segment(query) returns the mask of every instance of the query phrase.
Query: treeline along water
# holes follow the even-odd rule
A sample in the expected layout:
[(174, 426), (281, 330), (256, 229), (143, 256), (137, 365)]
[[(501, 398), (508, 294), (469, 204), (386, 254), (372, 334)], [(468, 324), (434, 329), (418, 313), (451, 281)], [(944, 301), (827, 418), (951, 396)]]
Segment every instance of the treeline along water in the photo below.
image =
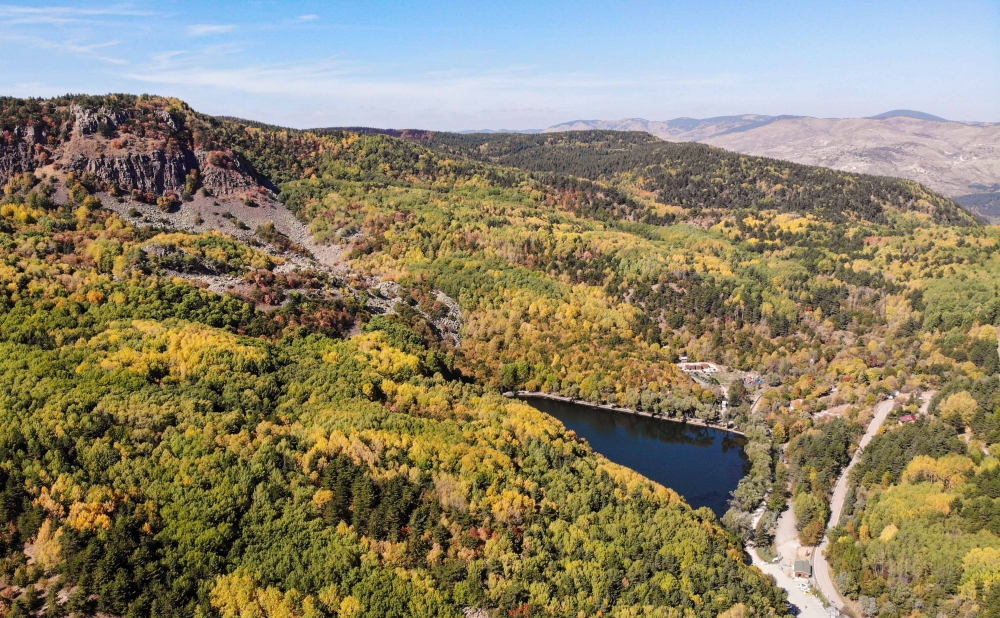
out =
[(536, 408), (557, 418), (580, 436), (586, 438), (594, 449), (616, 463), (632, 469), (678, 492), (694, 508), (708, 506), (720, 517), (725, 513), (730, 494), (747, 471), (748, 463), (743, 450), (746, 438), (721, 430), (608, 411), (577, 404), (533, 398), (525, 400)]

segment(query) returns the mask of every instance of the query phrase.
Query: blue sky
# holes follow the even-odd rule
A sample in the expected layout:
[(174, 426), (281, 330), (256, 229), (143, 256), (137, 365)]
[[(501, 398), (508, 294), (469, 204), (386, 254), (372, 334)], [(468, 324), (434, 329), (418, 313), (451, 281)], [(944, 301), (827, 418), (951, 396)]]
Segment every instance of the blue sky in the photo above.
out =
[(904, 2), (551, 2), (511, 0), (500, 2), (198, 2), (163, 0), (153, 3), (36, 2), (0, 5), (0, 95), (49, 96), (71, 92), (146, 92), (181, 97), (201, 112), (242, 116), (294, 127), (353, 125), (451, 130), (487, 128), (540, 128), (571, 119), (641, 117), (657, 120), (749, 113), (845, 117), (870, 115), (896, 108), (916, 109), (954, 119), (1000, 121), (1000, 1)]

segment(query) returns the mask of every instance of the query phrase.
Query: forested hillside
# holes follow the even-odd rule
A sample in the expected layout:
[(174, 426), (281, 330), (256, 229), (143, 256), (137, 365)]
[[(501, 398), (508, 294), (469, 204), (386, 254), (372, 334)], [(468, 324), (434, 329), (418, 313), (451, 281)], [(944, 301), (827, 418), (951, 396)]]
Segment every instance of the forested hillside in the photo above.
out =
[[(394, 314), (373, 316), (340, 281), (297, 282), (283, 306), (263, 311), (259, 287), (242, 288), (242, 296), (218, 295), (198, 287), (198, 277), (222, 272), (250, 283), (273, 284), (290, 258), (258, 242), (256, 248), (208, 230), (198, 233), (157, 228), (208, 194), (222, 207), (238, 202), (270, 200), (266, 187), (307, 174), (321, 188), (328, 182), (345, 182), (375, 198), (409, 184), (481, 183), (469, 191), (509, 191), (511, 172), (492, 170), (499, 188), (472, 176), (481, 166), (431, 160), (405, 142), (363, 140), (353, 134), (321, 139), (292, 132), (258, 132), (193, 114), (177, 102), (126, 97), (95, 101), (5, 102), (5, 155), (27, 153), (6, 170), (3, 206), (1, 206), (3, 395), (0, 396), (0, 479), (3, 483), (3, 611), (9, 615), (454, 616), (477, 607), (502, 615), (715, 615), (735, 607), (759, 615), (783, 615), (785, 597), (761, 574), (744, 565), (738, 541), (705, 509), (693, 513), (676, 494), (596, 456), (558, 423), (523, 404), (506, 400), (468, 368), (476, 361), (456, 361), (422, 314), (403, 304)], [(227, 201), (217, 194), (228, 185), (201, 183), (220, 167), (254, 181)], [(164, 216), (116, 215), (101, 205), (156, 201)], [(189, 167), (174, 170), (173, 178), (196, 181), (174, 194), (169, 177), (157, 172), (157, 160)], [(318, 307), (344, 312), (343, 328), (309, 319)], [(289, 190), (288, 201), (306, 214), (308, 185)], [(418, 278), (405, 279), (417, 309), (427, 296)], [(98, 128), (85, 132), (73, 124), (93, 113)], [(318, 237), (332, 236), (341, 226), (314, 226)], [(511, 286), (528, 272), (516, 267), (511, 271)], [(110, 143), (135, 139), (133, 152)], [(130, 187), (122, 181), (144, 178), (146, 187)], [(353, 223), (352, 207), (340, 212), (345, 224)], [(626, 328), (626, 314), (605, 329)]]
[(727, 211), (749, 209), (772, 209), (784, 212), (811, 213), (837, 221), (851, 219), (887, 224), (891, 211), (917, 211), (929, 214), (938, 222), (961, 225), (972, 224), (973, 218), (950, 200), (925, 189), (913, 181), (840, 172), (830, 169), (740, 154), (701, 144), (665, 142), (646, 133), (607, 131), (574, 131), (564, 133), (528, 135), (520, 134), (461, 134), (434, 133), (428, 143), (435, 148), (481, 160), (533, 170), (607, 181), (635, 189), (660, 203), (692, 209), (716, 209)]
[[(1000, 316), (1000, 232), (917, 184), (746, 157), (699, 145), (664, 145), (613, 132), (536, 136), (305, 132), (201, 115), (174, 99), (116, 96), (0, 101), (0, 175), (6, 189), (0, 211), (0, 345), (6, 347), (0, 399), (0, 479), (4, 484), (1, 582), (11, 614), (303, 616), (452, 616), (479, 608), (491, 615), (784, 615), (784, 595), (760, 571), (746, 565), (741, 541), (754, 535), (765, 545), (789, 491), (805, 537), (823, 532), (831, 484), (853, 451), (861, 427), (880, 398), (934, 388), (950, 398), (931, 410), (943, 449), (899, 449), (890, 470), (861, 475), (851, 517), (872, 519), (878, 493), (900, 483), (942, 482), (907, 470), (916, 457), (963, 456), (978, 467), (958, 471), (969, 479), (993, 466), (991, 377), (1000, 368), (994, 324)], [(597, 456), (552, 418), (499, 396), (506, 389), (536, 390), (633, 407), (667, 417), (730, 422), (747, 434), (750, 467), (722, 524), (708, 510), (691, 511), (677, 495)], [(845, 576), (842, 590), (896, 616), (924, 609), (969, 613), (988, 600), (964, 554), (939, 586), (893, 595), (904, 579), (875, 584), (884, 572), (862, 559), (830, 560)], [(682, 354), (760, 378), (752, 391), (689, 378), (674, 364)], [(848, 528), (834, 550), (862, 551), (883, 530), (871, 520), (867, 537)], [(241, 220), (277, 218), (287, 207), (309, 238)], [(951, 527), (963, 546), (997, 538), (988, 523), (974, 530)], [(749, 516), (768, 495), (767, 511), (754, 531)], [(890, 513), (906, 513), (906, 496), (890, 504)]]

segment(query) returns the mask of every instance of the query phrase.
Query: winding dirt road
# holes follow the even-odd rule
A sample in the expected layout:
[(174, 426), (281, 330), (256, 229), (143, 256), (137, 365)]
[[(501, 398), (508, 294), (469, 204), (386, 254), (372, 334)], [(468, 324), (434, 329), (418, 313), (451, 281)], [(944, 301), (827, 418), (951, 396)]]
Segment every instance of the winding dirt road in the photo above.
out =
[[(875, 415), (860, 442), (857, 450), (848, 466), (843, 470), (835, 486), (831, 502), (831, 514), (826, 534), (814, 557), (814, 578), (820, 591), (833, 606), (842, 611), (848, 604), (839, 592), (832, 580), (829, 566), (825, 556), (825, 551), (829, 543), (829, 530), (837, 525), (842, 514), (844, 504), (848, 490), (850, 472), (860, 457), (864, 449), (877, 433), (897, 402), (891, 400), (887, 400), (878, 404)], [(925, 397), (928, 402), (929, 398), (925, 393)]]

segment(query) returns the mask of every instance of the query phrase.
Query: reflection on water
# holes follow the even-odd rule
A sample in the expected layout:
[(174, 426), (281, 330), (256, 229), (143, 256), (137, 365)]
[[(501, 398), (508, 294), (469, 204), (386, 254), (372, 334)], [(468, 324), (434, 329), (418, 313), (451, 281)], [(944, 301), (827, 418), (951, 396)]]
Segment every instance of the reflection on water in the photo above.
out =
[(717, 429), (683, 424), (605, 410), (569, 403), (540, 399), (527, 399), (532, 406), (559, 419), (570, 429), (588, 440), (593, 449), (613, 461), (677, 491), (694, 508), (708, 506), (720, 517), (726, 512), (730, 495), (750, 466), (743, 450), (746, 440), (741, 436)]

